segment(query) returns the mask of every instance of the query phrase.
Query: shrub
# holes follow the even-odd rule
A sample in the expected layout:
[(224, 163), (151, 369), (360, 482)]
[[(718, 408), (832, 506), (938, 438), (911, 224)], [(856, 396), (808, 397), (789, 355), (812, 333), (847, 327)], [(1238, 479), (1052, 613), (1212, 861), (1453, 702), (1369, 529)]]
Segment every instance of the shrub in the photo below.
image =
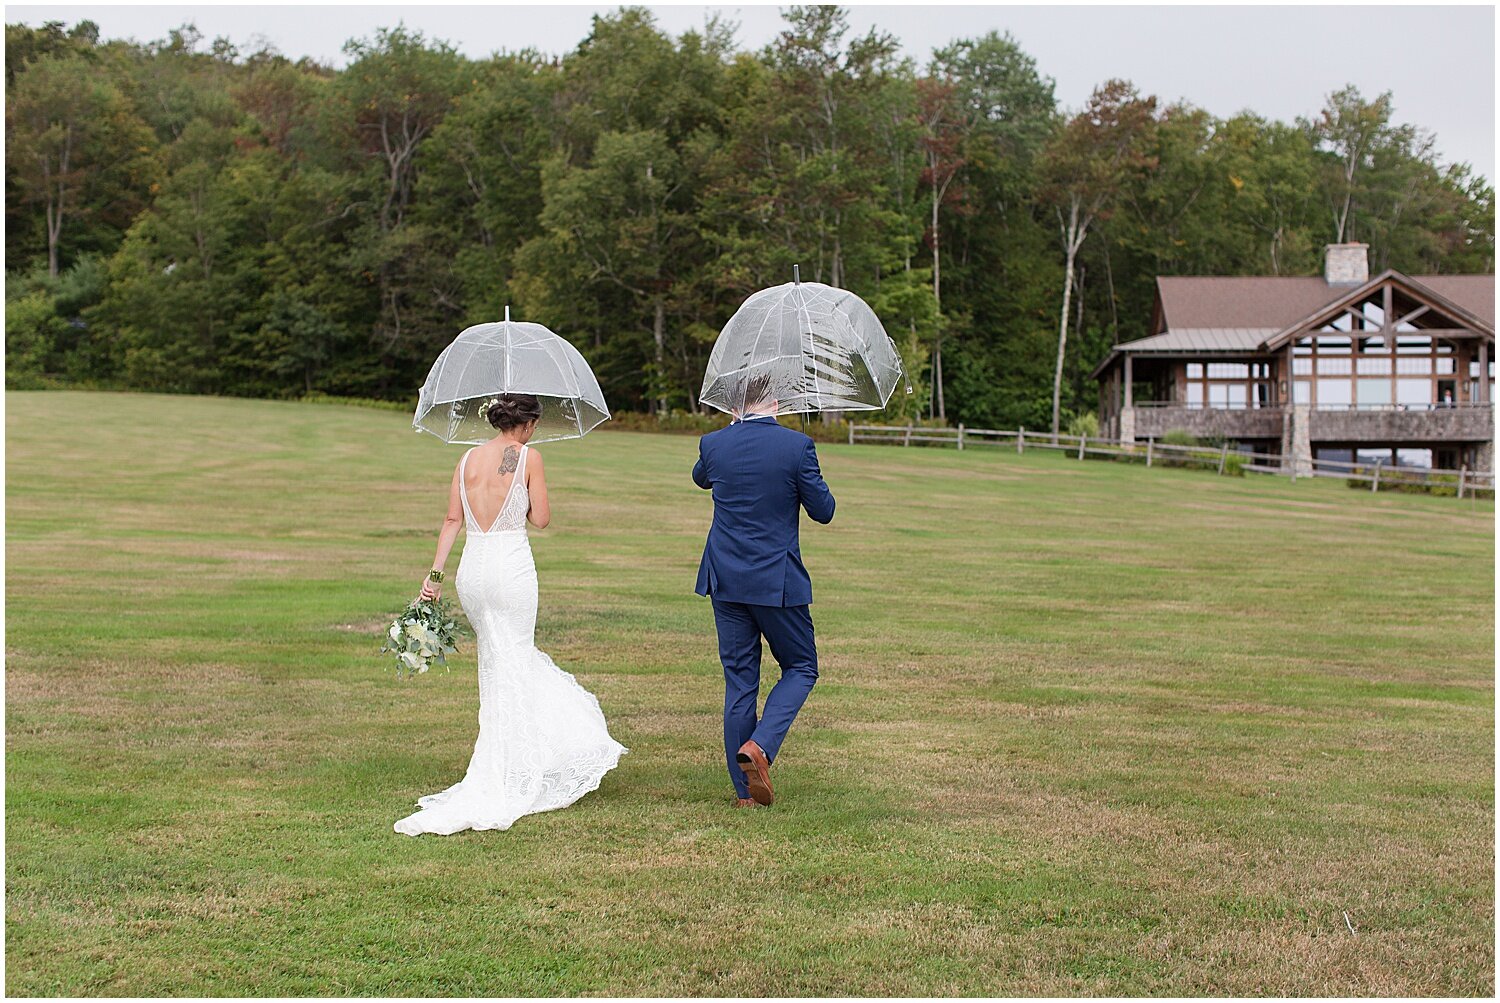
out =
[(1097, 415), (1091, 411), (1071, 418), (1066, 429), (1066, 434), (1070, 436), (1085, 436), (1091, 439), (1097, 439), (1100, 434), (1100, 427)]
[(415, 413), (415, 401), (396, 401), (368, 398), (335, 396), (319, 391), (308, 391), (297, 399), (301, 402), (372, 408), (391, 411)]
[(1183, 429), (1170, 429), (1157, 440), (1166, 445), (1183, 446), (1197, 446), (1201, 444), (1198, 439)]
[(6, 303), (5, 325), (6, 386), (11, 389), (37, 389), (46, 385), (45, 377), (59, 347), (69, 332), (68, 323), (56, 314), (51, 297), (38, 289)]

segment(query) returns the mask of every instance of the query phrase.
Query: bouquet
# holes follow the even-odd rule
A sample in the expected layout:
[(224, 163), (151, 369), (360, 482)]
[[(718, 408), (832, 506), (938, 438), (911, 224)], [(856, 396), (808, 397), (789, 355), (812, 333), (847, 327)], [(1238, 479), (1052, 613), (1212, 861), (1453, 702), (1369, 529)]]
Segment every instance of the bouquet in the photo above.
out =
[(434, 662), (446, 666), (446, 655), (456, 652), (456, 641), (466, 630), (457, 620), (449, 600), (430, 600), (416, 599), (389, 626), (381, 653), (395, 653), (397, 676), (426, 673)]

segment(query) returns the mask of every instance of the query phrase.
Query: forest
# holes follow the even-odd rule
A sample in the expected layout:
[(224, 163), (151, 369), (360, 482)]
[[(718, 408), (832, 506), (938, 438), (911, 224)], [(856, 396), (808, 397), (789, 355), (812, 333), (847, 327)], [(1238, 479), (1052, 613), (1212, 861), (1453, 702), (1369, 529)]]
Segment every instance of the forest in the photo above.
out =
[(545, 323), (585, 352), (614, 410), (666, 415), (695, 410), (706, 358), (718, 331), (749, 293), (801, 276), (854, 290), (874, 307), (904, 355), (917, 392), (894, 397), (886, 416), (1005, 428), (1067, 423), (1093, 411), (1098, 396), (1088, 373), (1113, 344), (1148, 334), (1156, 275), (1319, 274), (1325, 243), (1368, 242), (1371, 268), (1421, 273), (1494, 272), (1494, 186), (1467, 165), (1441, 163), (1430, 131), (1394, 120), (1392, 94), (1308, 94), (1312, 117), (1284, 123), (1243, 111), (1228, 118), (1142, 92), (1126, 80), (1101, 80), (1082, 109), (1061, 108), (1045, 70), (1004, 32), (957, 39), (918, 63), (888, 33), (856, 33), (838, 6), (786, 7), (781, 34), (761, 51), (746, 51), (724, 19), (673, 38), (642, 8), (618, 8), (566, 55), (506, 51), (478, 60), (401, 25), (347, 43), (342, 69), (204, 37), (190, 24), (153, 43), (103, 39), (93, 22), (6, 25), (6, 384), (283, 398), (323, 395), (411, 401), (435, 356), (463, 327), (502, 316)]

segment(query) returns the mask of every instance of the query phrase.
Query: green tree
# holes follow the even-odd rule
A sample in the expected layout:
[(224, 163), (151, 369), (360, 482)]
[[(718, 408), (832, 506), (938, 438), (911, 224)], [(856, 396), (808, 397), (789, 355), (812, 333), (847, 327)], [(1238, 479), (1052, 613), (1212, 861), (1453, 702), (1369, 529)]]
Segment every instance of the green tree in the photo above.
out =
[[(378, 30), (373, 39), (350, 41), (344, 48), (353, 61), (328, 85), (324, 110), (328, 141), (341, 156), (334, 168), (350, 172), (347, 210), (358, 214), (364, 229), (350, 244), (346, 266), (374, 295), (372, 345), (390, 376), (417, 367), (451, 337), (450, 325), (461, 313), (450, 297), (433, 296), (434, 285), (444, 287), (447, 268), (439, 233), (407, 217), (420, 179), (421, 149), (452, 108), (466, 81), (466, 63), (447, 42), (429, 42), (419, 33), (400, 28)], [(382, 390), (393, 388), (388, 378), (382, 381)]]
[(542, 236), (522, 247), (521, 258), (532, 278), (531, 300), (539, 305), (584, 289), (612, 288), (626, 294), (624, 327), (631, 328), (642, 314), (647, 314), (653, 353), (647, 371), (647, 396), (657, 412), (667, 408), (666, 325), (675, 277), (693, 266), (696, 239), (685, 191), (689, 173), (660, 131), (607, 133), (599, 138), (591, 166), (570, 168), (560, 158), (550, 162), (543, 176)]
[(7, 177), (16, 192), (18, 208), (42, 215), (49, 273), (56, 277), (62, 264), (64, 239), (70, 224), (94, 220), (128, 219), (138, 207), (140, 189), (148, 168), (150, 151), (148, 133), (111, 80), (101, 76), (79, 56), (46, 56), (34, 60), (13, 82), (6, 103), (6, 147)]
[(1051, 431), (1055, 437), (1059, 433), (1061, 392), (1069, 316), (1078, 252), (1097, 219), (1111, 211), (1116, 198), (1131, 176), (1154, 165), (1144, 151), (1155, 127), (1155, 98), (1141, 98), (1131, 84), (1113, 79), (1095, 90), (1085, 108), (1061, 129), (1047, 151), (1047, 176), (1043, 196), (1055, 209), (1065, 254), (1063, 297), (1060, 313), (1052, 397)]

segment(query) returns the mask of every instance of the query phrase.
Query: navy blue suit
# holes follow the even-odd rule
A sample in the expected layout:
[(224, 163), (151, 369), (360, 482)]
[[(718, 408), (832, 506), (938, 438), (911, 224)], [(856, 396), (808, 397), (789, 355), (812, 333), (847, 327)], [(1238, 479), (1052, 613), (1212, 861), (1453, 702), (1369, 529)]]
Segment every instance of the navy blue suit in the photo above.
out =
[[(714, 515), (698, 573), (697, 593), (712, 598), (726, 687), (724, 728), (728, 772), (740, 798), (750, 796), (735, 753), (752, 738), (773, 762), (790, 726), (817, 679), (817, 654), (809, 605), (812, 598), (811, 582), (799, 552), (800, 509), (820, 524), (831, 522), (836, 502), (821, 475), (812, 439), (767, 417), (753, 417), (704, 436), (692, 477), (698, 486), (713, 491)], [(756, 719), (762, 636), (783, 673), (767, 699), (763, 717)]]

